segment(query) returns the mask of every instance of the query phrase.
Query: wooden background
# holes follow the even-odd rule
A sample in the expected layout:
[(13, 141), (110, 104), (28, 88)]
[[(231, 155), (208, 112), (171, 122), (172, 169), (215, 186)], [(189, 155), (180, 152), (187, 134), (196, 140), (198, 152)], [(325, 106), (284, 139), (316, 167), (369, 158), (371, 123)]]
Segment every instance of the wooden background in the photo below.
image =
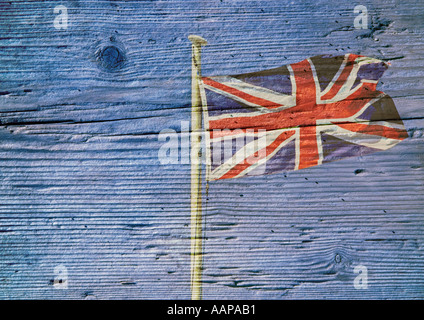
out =
[[(383, 77), (378, 89), (392, 96), (409, 132), (409, 138), (390, 150), (285, 174), (211, 182), (205, 210), (205, 242), (204, 299), (301, 299), (330, 298), (387, 299), (424, 299), (424, 135), (423, 107), (424, 97), (424, 4), (423, 0), (335, 1), (306, 0), (300, 1), (148, 0), (142, 1), (0, 1), (0, 299), (189, 299), (190, 249), (189, 205), (190, 173), (188, 164), (160, 165), (158, 133), (165, 128), (180, 130), (181, 122), (190, 120), (190, 34), (199, 34), (210, 42), (203, 52), (203, 74), (208, 75), (244, 73), (296, 62), (317, 54), (358, 53), (388, 60), (393, 64)], [(369, 13), (369, 30), (355, 30), (353, 8), (359, 4), (367, 6)], [(56, 5), (66, 5), (69, 15), (68, 30), (56, 30), (53, 24)], [(368, 290), (356, 290), (353, 284), (357, 264), (368, 268)], [(68, 269), (68, 290), (54, 288), (54, 268), (61, 264)]]

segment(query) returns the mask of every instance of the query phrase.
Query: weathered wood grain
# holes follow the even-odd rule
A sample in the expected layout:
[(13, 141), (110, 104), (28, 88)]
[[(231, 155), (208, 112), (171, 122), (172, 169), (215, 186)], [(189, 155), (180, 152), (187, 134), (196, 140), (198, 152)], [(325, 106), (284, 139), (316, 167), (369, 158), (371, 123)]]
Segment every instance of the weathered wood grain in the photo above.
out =
[[(160, 165), (158, 133), (164, 129), (181, 130), (181, 122), (190, 120), (190, 49), (188, 34), (200, 34), (210, 43), (203, 51), (203, 73), (209, 75), (244, 73), (291, 63), (322, 53), (359, 53), (387, 60), (392, 63), (378, 87), (393, 98), (411, 137), (390, 150), (286, 174), (211, 182), (205, 205), (205, 243), (204, 298), (275, 299), (347, 298), (372, 299), (424, 299), (424, 110), (424, 60), (424, 3), (420, 1), (360, 1), (369, 9), (370, 29), (360, 30), (353, 29), (354, 5), (351, 1), (242, 1), (159, 0), (155, 1), (13, 1), (0, 4), (0, 299), (189, 299), (190, 165)], [(69, 23), (67, 30), (55, 30), (53, 8), (59, 3), (68, 7)], [(68, 290), (54, 289), (54, 268), (62, 263), (70, 274)], [(356, 265), (367, 266), (369, 275), (368, 290), (356, 290), (353, 285)]]

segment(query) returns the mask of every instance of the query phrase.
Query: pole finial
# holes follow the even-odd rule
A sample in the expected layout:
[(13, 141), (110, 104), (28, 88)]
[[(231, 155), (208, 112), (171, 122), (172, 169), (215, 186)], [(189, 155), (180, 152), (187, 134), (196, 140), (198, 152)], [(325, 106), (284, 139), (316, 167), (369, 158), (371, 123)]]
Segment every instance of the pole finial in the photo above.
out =
[(193, 45), (198, 46), (202, 46), (207, 45), (207, 41), (203, 38), (197, 35), (189, 35), (188, 38), (193, 44)]

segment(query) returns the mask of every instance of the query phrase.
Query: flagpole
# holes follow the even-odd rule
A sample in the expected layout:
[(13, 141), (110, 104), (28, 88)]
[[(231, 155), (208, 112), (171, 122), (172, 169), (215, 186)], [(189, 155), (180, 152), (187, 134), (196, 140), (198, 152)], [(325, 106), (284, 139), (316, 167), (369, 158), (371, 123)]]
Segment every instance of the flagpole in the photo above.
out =
[(199, 36), (191, 35), (187, 38), (192, 42), (192, 108), (191, 131), (191, 151), (190, 155), (191, 163), (191, 286), (192, 300), (200, 300), (202, 297), (202, 261), (203, 263), (202, 240), (203, 236), (202, 231), (202, 210), (201, 187), (201, 150), (202, 128), (202, 105), (199, 85), (201, 78), (201, 47), (207, 44), (206, 40)]

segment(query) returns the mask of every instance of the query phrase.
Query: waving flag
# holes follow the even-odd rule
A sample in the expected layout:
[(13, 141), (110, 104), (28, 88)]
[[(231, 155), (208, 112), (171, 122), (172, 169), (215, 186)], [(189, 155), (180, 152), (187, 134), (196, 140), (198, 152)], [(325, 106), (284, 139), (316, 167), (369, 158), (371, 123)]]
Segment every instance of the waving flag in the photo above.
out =
[(391, 98), (382, 92), (376, 90), (378, 80), (387, 68), (388, 64), (380, 60), (353, 54), (343, 56), (319, 56), (310, 58), (297, 63), (269, 70), (232, 76), (202, 77), (200, 86), (203, 108), (205, 128), (207, 132), (206, 143), (208, 163), (207, 180), (214, 180), (254, 175), (260, 175), (306, 168), (349, 157), (365, 155), (376, 151), (389, 149), (407, 137), (407, 133)]

